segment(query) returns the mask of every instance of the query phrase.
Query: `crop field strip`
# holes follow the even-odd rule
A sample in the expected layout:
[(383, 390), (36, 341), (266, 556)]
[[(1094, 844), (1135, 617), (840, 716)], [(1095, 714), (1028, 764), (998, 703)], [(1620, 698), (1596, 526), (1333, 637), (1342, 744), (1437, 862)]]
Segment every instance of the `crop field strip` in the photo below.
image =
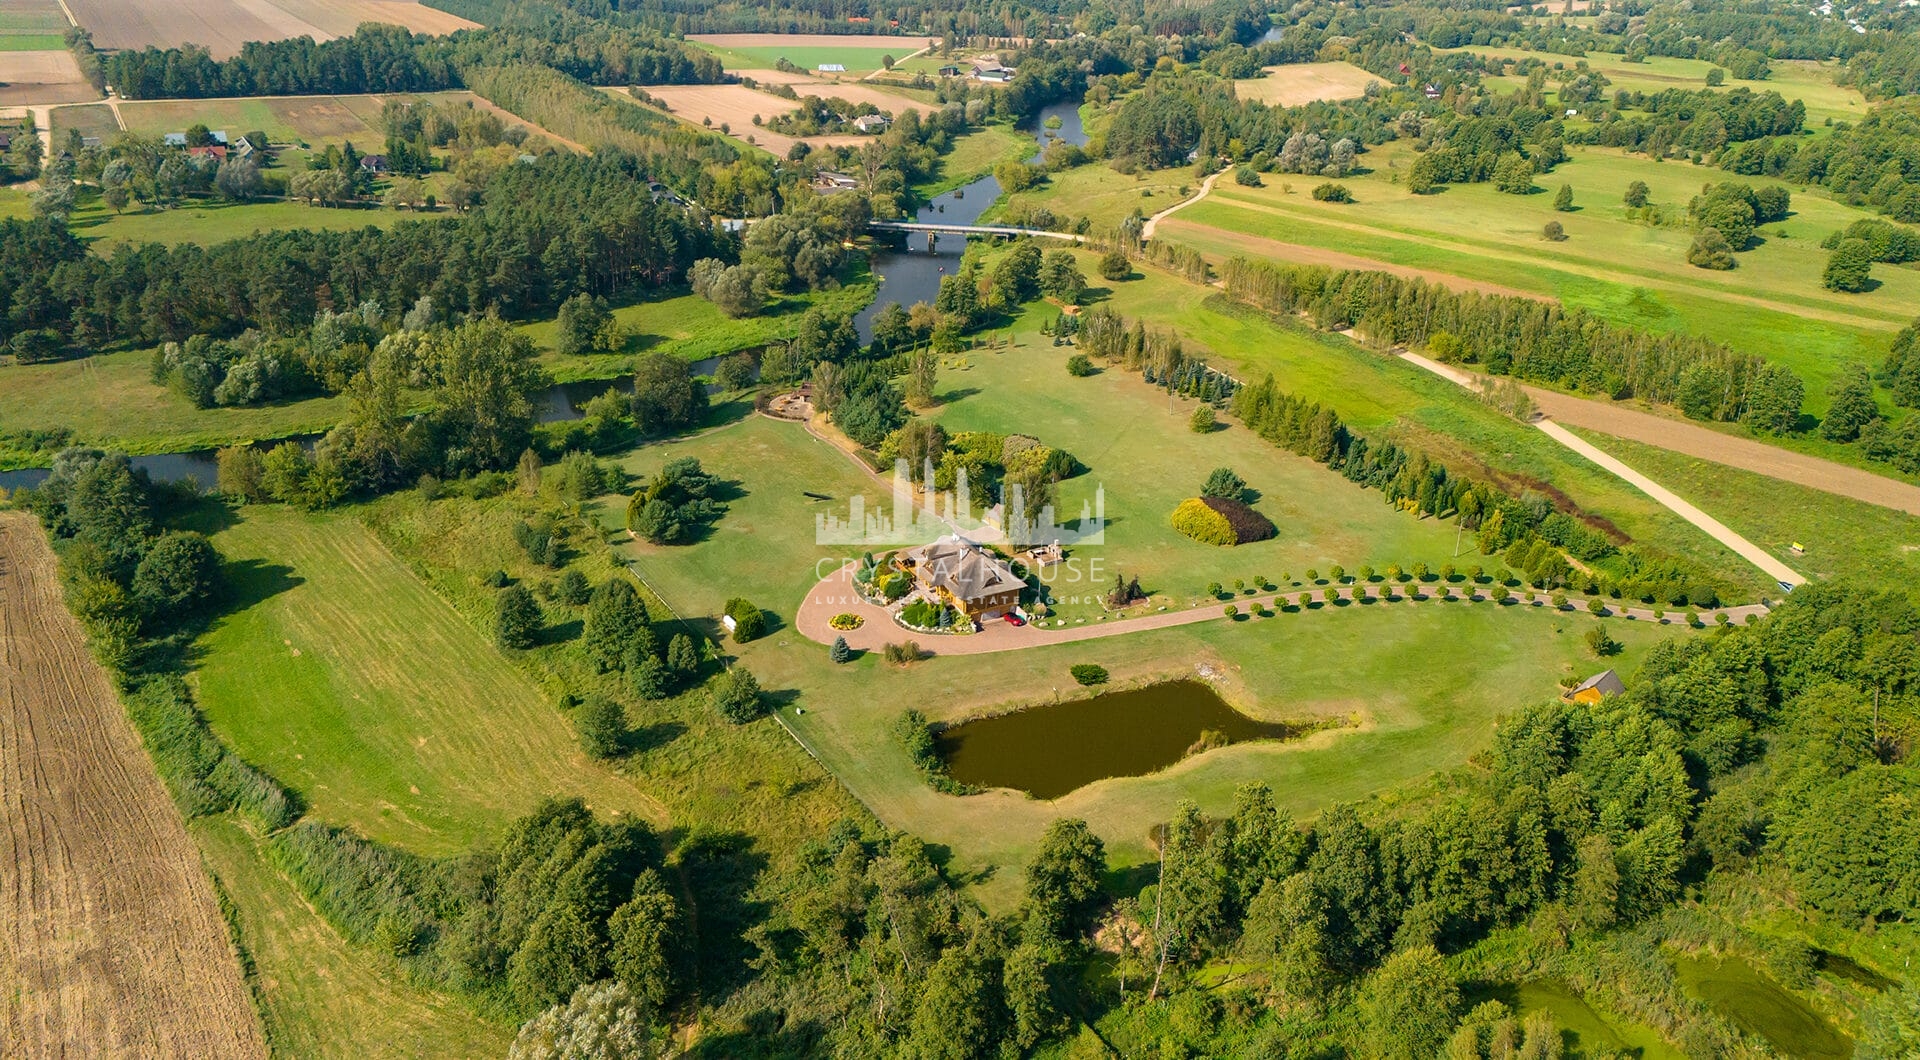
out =
[(358, 23), (367, 21), (404, 25), (418, 33), (441, 34), (475, 25), (465, 19), (407, 0), (68, 0), (77, 21), (93, 33), (96, 46), (104, 50), (175, 47), (191, 41), (205, 46), (216, 60), (236, 55), (245, 42), (283, 40), (307, 35), (318, 41), (351, 34)]
[(93, 661), (58, 586), (54, 556), (31, 515), (0, 512), (0, 882), (0, 1030), (8, 1056), (125, 1055), (243, 1058), (265, 1055), (265, 1045), (211, 886), (196, 849), (102, 669)]

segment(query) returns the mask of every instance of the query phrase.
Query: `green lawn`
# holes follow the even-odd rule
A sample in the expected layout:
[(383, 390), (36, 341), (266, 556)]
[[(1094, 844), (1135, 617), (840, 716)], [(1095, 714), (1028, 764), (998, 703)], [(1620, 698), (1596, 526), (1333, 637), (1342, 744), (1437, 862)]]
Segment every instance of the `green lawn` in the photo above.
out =
[[(1920, 577), (1920, 522), (1907, 514), (1592, 431), (1577, 430), (1581, 436), (1682, 496), (1809, 577), (1908, 582)], [(1790, 551), (1795, 543), (1805, 546), (1803, 555)]]
[[(1312, 202), (1306, 179), (1273, 174), (1259, 190), (1222, 182), (1211, 199), (1177, 214), (1161, 231), (1167, 239), (1189, 242), (1216, 256), (1261, 251), (1245, 236), (1306, 245), (1546, 294), (1620, 323), (1659, 330), (1683, 329), (1788, 363), (1808, 379), (1809, 412), (1824, 408), (1826, 382), (1848, 361), (1879, 362), (1894, 331), (1909, 321), (1920, 300), (1920, 269), (1876, 266), (1880, 289), (1858, 297), (1826, 291), (1818, 283), (1827, 255), (1818, 245), (1826, 235), (1869, 214), (1812, 194), (1795, 193), (1793, 217), (1762, 228), (1760, 245), (1739, 255), (1740, 268), (1727, 274), (1699, 270), (1684, 262), (1692, 232), (1683, 226), (1651, 227), (1627, 220), (1620, 198), (1629, 180), (1646, 180), (1654, 202), (1683, 218), (1686, 202), (1705, 181), (1728, 179), (1721, 171), (1597, 150), (1575, 151), (1573, 159), (1537, 179), (1542, 194), (1505, 196), (1486, 185), (1455, 186), (1430, 196), (1414, 196), (1396, 181), (1413, 157), (1401, 146), (1364, 156), (1372, 172), (1345, 179), (1357, 201), (1349, 206)], [(1576, 212), (1554, 211), (1552, 190), (1564, 183), (1573, 187)], [(1538, 236), (1549, 219), (1563, 223), (1569, 239), (1555, 244)]]
[(435, 594), (350, 514), (312, 517), (275, 507), (245, 509), (239, 522), (214, 537), (230, 562), (244, 606), (222, 617), (197, 645), (204, 658), (196, 672), (202, 708), (216, 732), (245, 758), (300, 793), (312, 816), (424, 854), (444, 855), (470, 851), (547, 795), (579, 795), (603, 813), (635, 814), (658, 823), (661, 805), (630, 782), (594, 764), (577, 748), (569, 724), (545, 693), (489, 643), (485, 635)]
[[(1272, 783), (1290, 807), (1306, 815), (1335, 800), (1361, 798), (1462, 763), (1484, 746), (1499, 716), (1556, 690), (1558, 677), (1597, 670), (1583, 643), (1588, 616), (1480, 604), (1407, 602), (1338, 607), (1230, 623), (1222, 621), (1071, 645), (976, 657), (937, 658), (903, 670), (870, 658), (839, 667), (789, 626), (801, 595), (846, 549), (814, 544), (814, 518), (824, 510), (843, 516), (850, 494), (879, 500), (882, 488), (841, 453), (794, 425), (753, 417), (690, 437), (641, 447), (623, 461), (628, 471), (643, 475), (676, 457), (695, 456), (742, 491), (708, 538), (682, 547), (619, 544), (655, 590), (678, 611), (706, 624), (728, 597), (745, 593), (779, 617), (774, 635), (734, 649), (767, 688), (788, 694), (782, 717), (850, 791), (891, 826), (908, 829), (951, 851), (955, 870), (996, 907), (1010, 903), (1032, 843), (1054, 816), (1086, 816), (1125, 864), (1146, 860), (1145, 831), (1184, 797), (1224, 810), (1236, 785), (1253, 778)], [(1113, 372), (1072, 380), (1059, 370), (1065, 351), (1024, 345), (965, 355), (970, 368), (943, 370), (939, 388), (951, 401), (932, 414), (956, 427), (1021, 427), (1071, 450), (1093, 469), (1076, 491), (1104, 478), (1114, 523), (1105, 546), (1083, 546), (1076, 555), (1171, 582), (1194, 594), (1211, 574), (1278, 577), (1285, 566), (1445, 558), (1451, 530), (1394, 512), (1373, 495), (1233, 429), (1196, 437), (1144, 385)], [(909, 704), (943, 721), (1051, 696), (1071, 663), (1107, 665), (1120, 683), (1191, 673), (1198, 663), (1214, 668), (1234, 702), (1266, 719), (1336, 719), (1347, 727), (1291, 745), (1231, 747), (1153, 777), (1101, 782), (1049, 805), (1004, 791), (959, 799), (928, 790), (886, 729)], [(1284, 531), (1271, 548), (1211, 549), (1173, 538), (1158, 508), (1216, 463), (1234, 463), (1262, 492)], [(1612, 664), (1630, 676), (1646, 644), (1679, 630), (1615, 621), (1609, 627), (1632, 647)], [(607, 505), (603, 525), (619, 526), (619, 509)], [(1313, 359), (1337, 359), (1323, 347)]]
[(477, 1016), (459, 1000), (414, 986), (391, 958), (352, 947), (303, 900), (292, 883), (269, 863), (260, 840), (235, 818), (229, 815), (195, 820), (190, 825), (210, 874), (231, 901), (242, 944), (253, 961), (262, 1015), (276, 1056), (311, 1058), (463, 1058), (504, 1055), (512, 1037), (509, 1030)]
[(64, 149), (69, 130), (77, 130), (83, 136), (96, 136), (109, 144), (119, 132), (119, 127), (111, 108), (105, 104), (95, 103), (57, 107), (50, 110), (50, 123), (52, 135), (57, 148)]

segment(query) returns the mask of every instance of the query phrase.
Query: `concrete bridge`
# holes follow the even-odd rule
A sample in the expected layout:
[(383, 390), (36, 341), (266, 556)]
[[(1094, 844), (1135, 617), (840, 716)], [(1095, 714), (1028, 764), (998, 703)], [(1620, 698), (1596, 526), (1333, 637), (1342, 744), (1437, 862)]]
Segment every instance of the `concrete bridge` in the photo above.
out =
[(1085, 237), (1077, 234), (1007, 226), (875, 221), (870, 221), (869, 226), (872, 230), (914, 233), (925, 233), (931, 236), (941, 234), (1000, 236), (1012, 237), (1027, 236), (1046, 238), (1075, 242), (1085, 242)]

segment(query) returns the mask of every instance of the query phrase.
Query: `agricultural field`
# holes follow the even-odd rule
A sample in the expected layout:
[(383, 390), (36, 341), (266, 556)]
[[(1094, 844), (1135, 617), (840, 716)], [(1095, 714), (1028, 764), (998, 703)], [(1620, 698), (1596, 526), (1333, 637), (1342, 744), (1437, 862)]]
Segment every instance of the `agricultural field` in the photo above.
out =
[[(1613, 88), (1653, 94), (1670, 88), (1694, 90), (1707, 88), (1706, 75), (1715, 65), (1709, 61), (1656, 56), (1649, 56), (1644, 63), (1627, 63), (1621, 54), (1597, 52), (1578, 57), (1526, 51), (1520, 48), (1476, 47), (1453, 49), (1513, 61), (1536, 57), (1555, 69), (1575, 69), (1580, 62), (1609, 78)], [(1799, 99), (1806, 105), (1808, 127), (1819, 127), (1827, 121), (1858, 121), (1868, 111), (1869, 103), (1857, 89), (1833, 84), (1830, 64), (1792, 60), (1776, 60), (1770, 63), (1770, 77), (1761, 81), (1739, 81), (1729, 78), (1721, 90), (1745, 87), (1759, 93), (1775, 90), (1788, 100)], [(1525, 86), (1525, 77), (1509, 76), (1485, 79), (1489, 87), (1511, 89)]]
[(418, 33), (444, 34), (476, 24), (411, 0), (68, 0), (77, 22), (92, 32), (96, 46), (103, 50), (174, 47), (190, 42), (206, 46), (216, 60), (236, 55), (245, 42), (281, 40), (305, 36), (321, 41), (351, 34), (359, 23), (368, 21), (402, 25)]
[(884, 69), (884, 56), (904, 61), (911, 54), (939, 44), (935, 37), (887, 37), (858, 35), (739, 33), (735, 34), (692, 34), (688, 39), (720, 57), (729, 70), (774, 69), (780, 58), (816, 75), (823, 64), (844, 65), (844, 72), (819, 75), (836, 79), (861, 77)]
[[(1452, 186), (1429, 196), (1414, 196), (1397, 180), (1412, 162), (1410, 149), (1394, 147), (1360, 156), (1371, 171), (1343, 179), (1356, 200), (1350, 204), (1315, 203), (1306, 193), (1314, 178), (1269, 174), (1262, 189), (1221, 181), (1210, 198), (1171, 217), (1156, 234), (1223, 258), (1241, 251), (1234, 242), (1250, 236), (1547, 295), (1626, 325), (1711, 335), (1737, 349), (1777, 359), (1806, 377), (1809, 413), (1823, 410), (1827, 383), (1847, 361), (1879, 364), (1894, 332), (1907, 323), (1920, 299), (1920, 268), (1876, 266), (1879, 289), (1862, 295), (1838, 294), (1818, 286), (1827, 255), (1819, 241), (1870, 213), (1796, 190), (1790, 219), (1760, 228), (1757, 247), (1739, 254), (1739, 268), (1722, 274), (1692, 267), (1684, 259), (1693, 233), (1683, 225), (1656, 227), (1630, 220), (1620, 198), (1630, 180), (1646, 181), (1653, 203), (1680, 217), (1702, 183), (1730, 178), (1718, 171), (1595, 149), (1575, 150), (1570, 160), (1536, 179), (1540, 192), (1526, 196), (1504, 195), (1488, 184)], [(1553, 191), (1563, 183), (1573, 188), (1574, 212), (1553, 209)], [(1547, 221), (1560, 221), (1569, 238), (1556, 244), (1539, 236)]]
[(79, 625), (66, 609), (53, 554), (35, 517), (22, 512), (0, 512), (0, 805), (0, 866), (9, 882), (0, 895), (0, 1021), (11, 1053), (23, 1055), (186, 1055), (240, 1059), (264, 1055), (265, 1046), (216, 898), (185, 827), (128, 719), (108, 675), (93, 661)]
[(1291, 107), (1319, 101), (1349, 99), (1363, 96), (1368, 85), (1382, 83), (1379, 78), (1348, 62), (1315, 62), (1265, 67), (1261, 77), (1234, 80), (1235, 93), (1241, 100), (1253, 100), (1280, 107)]
[(0, 107), (58, 104), (98, 99), (101, 95), (84, 77), (59, 32), (49, 35), (0, 32)]

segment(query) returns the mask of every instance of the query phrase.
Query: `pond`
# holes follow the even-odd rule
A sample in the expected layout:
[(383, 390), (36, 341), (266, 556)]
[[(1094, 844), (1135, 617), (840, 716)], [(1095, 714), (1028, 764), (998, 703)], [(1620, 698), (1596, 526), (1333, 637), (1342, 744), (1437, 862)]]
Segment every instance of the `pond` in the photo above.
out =
[(972, 786), (1013, 788), (1043, 799), (1054, 799), (1102, 778), (1148, 775), (1180, 761), (1205, 732), (1217, 733), (1229, 743), (1286, 738), (1294, 733), (1287, 725), (1259, 722), (1234, 710), (1208, 684), (1184, 679), (1057, 704), (1050, 704), (969, 722), (944, 730), (937, 738), (938, 749), (953, 779)]
[(1643, 1060), (1685, 1060), (1684, 1055), (1674, 1048), (1655, 1029), (1640, 1024), (1614, 1020), (1596, 1009), (1565, 983), (1555, 980), (1540, 980), (1521, 983), (1499, 983), (1468, 991), (1471, 1000), (1480, 1000), (1484, 996), (1499, 1000), (1521, 1018), (1537, 1011), (1547, 1011), (1561, 1030), (1567, 1056), (1575, 1058), (1597, 1057), (1618, 1054)]
[(1853, 1053), (1853, 1042), (1806, 1004), (1742, 960), (1702, 957), (1676, 957), (1675, 972), (1683, 989), (1745, 1031), (1764, 1038), (1783, 1055), (1818, 1060), (1849, 1058)]

